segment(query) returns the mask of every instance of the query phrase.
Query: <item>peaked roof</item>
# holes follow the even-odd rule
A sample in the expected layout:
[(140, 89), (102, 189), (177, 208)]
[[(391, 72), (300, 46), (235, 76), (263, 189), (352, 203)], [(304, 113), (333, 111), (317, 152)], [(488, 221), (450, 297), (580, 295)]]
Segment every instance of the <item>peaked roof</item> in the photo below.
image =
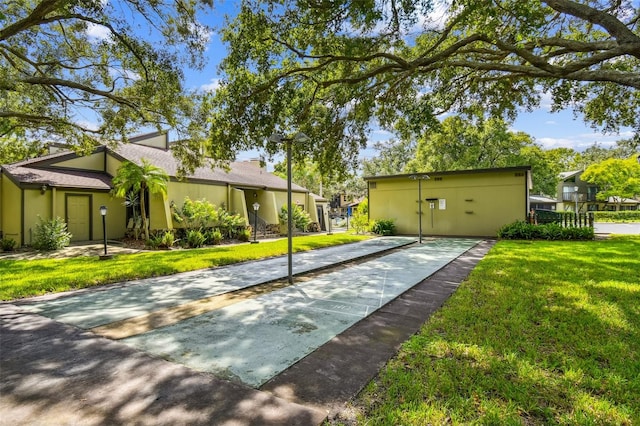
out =
[[(26, 185), (44, 185), (55, 187), (79, 188), (97, 190), (108, 190), (112, 189), (111, 180), (112, 176), (104, 172), (54, 167), (58, 163), (78, 156), (70, 150), (59, 152), (2, 166), (2, 170), (15, 182)], [(266, 189), (287, 190), (287, 181), (249, 162), (234, 162), (229, 164), (229, 171), (220, 168), (202, 167), (195, 170), (193, 174), (184, 177), (185, 182), (191, 182), (218, 184), (229, 184), (233, 186)], [(113, 149), (101, 146), (94, 153), (107, 151), (111, 155), (123, 161), (129, 161), (140, 164), (144, 158), (151, 163), (165, 170), (170, 177), (177, 179), (179, 163), (169, 150), (162, 149), (135, 144), (125, 144)], [(308, 190), (292, 182), (292, 190), (298, 192), (308, 192)]]
[[(287, 181), (247, 161), (248, 162), (230, 162), (228, 171), (218, 167), (199, 167), (193, 173), (185, 177), (186, 182), (196, 181), (227, 184), (257, 188), (287, 190)], [(170, 150), (161, 149), (137, 144), (122, 144), (114, 150), (115, 154), (123, 159), (140, 164), (143, 158), (166, 171), (169, 176), (177, 178), (179, 166), (179, 162), (173, 155)], [(298, 192), (308, 192), (307, 189), (292, 182), (292, 190)]]

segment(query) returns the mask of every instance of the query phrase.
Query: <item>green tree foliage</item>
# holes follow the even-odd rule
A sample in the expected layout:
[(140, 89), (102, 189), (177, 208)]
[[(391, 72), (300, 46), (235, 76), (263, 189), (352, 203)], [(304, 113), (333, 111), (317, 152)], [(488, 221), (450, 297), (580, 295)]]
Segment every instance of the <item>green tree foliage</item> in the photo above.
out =
[(149, 195), (160, 194), (163, 198), (166, 197), (169, 177), (163, 169), (153, 165), (148, 160), (142, 159), (142, 166), (128, 161), (123, 162), (118, 169), (115, 176), (112, 181), (114, 188), (114, 196), (123, 198), (131, 192), (139, 194), (142, 225), (145, 240), (149, 240), (145, 197), (148, 190)]
[(368, 204), (368, 199), (364, 198), (358, 205), (354, 212), (350, 222), (351, 226), (358, 235), (367, 231), (369, 227)]
[(13, 135), (4, 137), (0, 136), (0, 164), (8, 164), (19, 161), (40, 156), (46, 153), (46, 147), (39, 141), (26, 141)]
[[(292, 181), (301, 186), (317, 194), (322, 193), (321, 188), (326, 187), (327, 181), (318, 165), (307, 159), (305, 159), (292, 164)], [(286, 159), (274, 165), (274, 174), (284, 179), (287, 179), (287, 165)]]
[(581, 176), (581, 180), (591, 183), (596, 184), (598, 188), (597, 199), (606, 202), (611, 196), (616, 204), (616, 210), (619, 210), (621, 202), (625, 198), (633, 198), (640, 194), (640, 165), (637, 160), (637, 154), (632, 157), (624, 160), (618, 159), (608, 159), (602, 162), (594, 164), (588, 167)]
[(538, 107), (543, 93), (551, 95), (554, 110), (573, 108), (591, 124), (612, 132), (625, 125), (640, 130), (640, 44), (638, 10), (632, 1), (510, 0), (470, 0), (446, 2), (446, 11), (432, 15), (436, 2), (424, 1), (294, 0), (290, 2), (243, 0), (238, 16), (219, 32), (229, 51), (221, 66), (225, 81), (208, 104), (212, 129), (210, 145), (214, 151), (236, 151), (261, 145), (268, 153), (281, 152), (283, 148), (267, 138), (276, 131), (283, 133), (305, 132), (314, 142), (294, 147), (296, 157), (309, 157), (326, 169), (354, 165), (372, 124), (399, 131), (403, 138), (435, 124), (438, 114), (449, 112), (514, 118), (520, 110)]
[(445, 119), (438, 128), (425, 133), (418, 142), (415, 156), (404, 168), (405, 173), (457, 170), (519, 166), (528, 165), (532, 166), (533, 184), (532, 192), (553, 196), (556, 191), (558, 173), (564, 170), (558, 157), (566, 151), (544, 151), (528, 134), (510, 131), (506, 122), (500, 119), (490, 119), (475, 123), (460, 116), (453, 116)]
[(399, 139), (401, 140), (393, 140), (386, 142), (377, 142), (372, 146), (377, 151), (377, 155), (371, 158), (363, 160), (362, 165), (363, 176), (393, 175), (402, 173), (405, 169), (408, 163), (413, 160), (416, 152), (416, 145), (411, 139), (407, 140)]
[[(196, 14), (202, 7), (211, 5), (210, 0), (187, 0), (167, 2), (51, 0), (16, 0), (0, 2), (0, 127), (0, 137), (12, 136), (25, 140), (60, 139), (82, 150), (90, 150), (97, 142), (123, 140), (140, 129), (152, 126), (175, 129), (183, 140), (190, 136), (190, 144), (197, 145), (202, 133), (195, 94), (187, 94), (182, 85), (183, 67), (201, 68), (210, 31), (196, 20)], [(188, 157), (186, 147), (178, 144), (176, 151)]]

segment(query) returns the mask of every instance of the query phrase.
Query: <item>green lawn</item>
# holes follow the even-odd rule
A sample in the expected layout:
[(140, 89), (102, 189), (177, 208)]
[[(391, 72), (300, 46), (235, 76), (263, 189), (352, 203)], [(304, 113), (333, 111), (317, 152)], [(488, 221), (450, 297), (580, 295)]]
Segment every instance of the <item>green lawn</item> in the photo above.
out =
[[(163, 251), (116, 255), (112, 260), (100, 261), (95, 257), (81, 257), (62, 259), (24, 260), (0, 260), (0, 300), (10, 300), (53, 292), (58, 292), (110, 283), (165, 275), (194, 270), (214, 267), (263, 258), (283, 255), (287, 253), (287, 239), (276, 241), (198, 249)], [(293, 249), (297, 252), (359, 241), (370, 237), (345, 234), (302, 236), (293, 238)]]
[(618, 237), (613, 239), (585, 242), (499, 241), (441, 310), (426, 323), (418, 334), (405, 343), (399, 353), (352, 404), (357, 424), (378, 425), (476, 424), (517, 425), (575, 424), (580, 425), (640, 425), (640, 237)]

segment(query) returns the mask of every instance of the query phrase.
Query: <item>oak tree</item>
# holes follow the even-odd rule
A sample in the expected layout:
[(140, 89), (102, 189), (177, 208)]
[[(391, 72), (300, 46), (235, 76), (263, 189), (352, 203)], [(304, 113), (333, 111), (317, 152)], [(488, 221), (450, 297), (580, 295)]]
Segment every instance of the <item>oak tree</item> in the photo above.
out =
[(89, 150), (98, 143), (122, 140), (144, 128), (173, 129), (181, 140), (190, 140), (190, 146), (177, 150), (187, 158), (202, 135), (204, 119), (199, 116), (199, 100), (187, 92), (182, 85), (183, 69), (188, 66), (197, 69), (203, 65), (203, 54), (208, 43), (209, 30), (197, 20), (196, 15), (201, 8), (211, 6), (210, 0), (109, 1), (57, 0), (13, 0), (0, 3), (0, 138), (6, 141), (31, 140), (64, 142), (81, 150)]
[(530, 0), (457, 0), (444, 2), (445, 8), (438, 10), (434, 1), (357, 0), (243, 0), (238, 15), (220, 30), (229, 51), (220, 68), (224, 76), (221, 87), (207, 105), (212, 126), (209, 154), (217, 156), (258, 145), (271, 154), (283, 148), (268, 137), (275, 132), (289, 134), (302, 131), (315, 142), (295, 147), (294, 156), (309, 156), (325, 166), (355, 165), (359, 150), (366, 146), (368, 132), (374, 125), (399, 132), (402, 136), (422, 133), (443, 112), (483, 114), (493, 117), (512, 118), (521, 110), (538, 107), (545, 93), (552, 99), (553, 109), (572, 108), (588, 122), (609, 132), (627, 126), (640, 131), (640, 60), (639, 11), (630, 0)]

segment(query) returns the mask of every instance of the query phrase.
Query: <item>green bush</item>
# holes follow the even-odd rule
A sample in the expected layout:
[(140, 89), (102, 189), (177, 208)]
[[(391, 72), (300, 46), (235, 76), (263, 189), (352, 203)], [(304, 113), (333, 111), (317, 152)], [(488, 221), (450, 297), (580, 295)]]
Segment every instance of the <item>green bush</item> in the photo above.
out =
[(57, 250), (68, 246), (73, 235), (67, 231), (67, 225), (61, 218), (57, 217), (54, 219), (44, 221), (39, 217), (39, 222), (35, 227), (33, 246), (35, 249), (44, 251)]
[(3, 251), (12, 251), (14, 250), (16, 245), (16, 241), (14, 239), (8, 238), (4, 237), (6, 238), (1, 239), (0, 242), (0, 249)]
[(395, 225), (393, 219), (381, 219), (373, 222), (371, 227), (371, 231), (379, 235), (395, 235)]
[(240, 233), (245, 229), (246, 225), (245, 218), (237, 214), (232, 214), (221, 208), (217, 212), (218, 216), (213, 228), (218, 229), (224, 239), (232, 239), (237, 238)]
[(518, 221), (504, 226), (498, 231), (498, 237), (504, 239), (510, 239), (531, 240), (535, 239), (556, 240), (591, 240), (595, 236), (593, 227), (564, 227), (558, 223), (536, 224), (532, 224), (522, 221)]
[(640, 222), (640, 209), (635, 211), (598, 211), (594, 212), (594, 220), (597, 222), (614, 222), (618, 223), (623, 222)]
[(222, 233), (217, 229), (211, 229), (205, 233), (206, 241), (204, 242), (211, 245), (215, 245), (220, 244), (223, 238)]
[[(294, 205), (292, 208), (292, 223), (294, 227), (303, 231), (307, 231), (307, 229), (311, 221), (310, 215), (300, 206)], [(288, 223), (288, 210), (287, 205), (282, 205), (281, 211), (279, 215), (280, 223), (284, 224)]]
[(238, 240), (245, 242), (246, 242), (250, 241), (251, 237), (251, 230), (247, 228), (244, 228), (237, 236)]
[(201, 230), (197, 229), (196, 231), (192, 229), (187, 231), (186, 236), (186, 240), (187, 246), (191, 248), (195, 248), (202, 247), (205, 242), (205, 237)]

